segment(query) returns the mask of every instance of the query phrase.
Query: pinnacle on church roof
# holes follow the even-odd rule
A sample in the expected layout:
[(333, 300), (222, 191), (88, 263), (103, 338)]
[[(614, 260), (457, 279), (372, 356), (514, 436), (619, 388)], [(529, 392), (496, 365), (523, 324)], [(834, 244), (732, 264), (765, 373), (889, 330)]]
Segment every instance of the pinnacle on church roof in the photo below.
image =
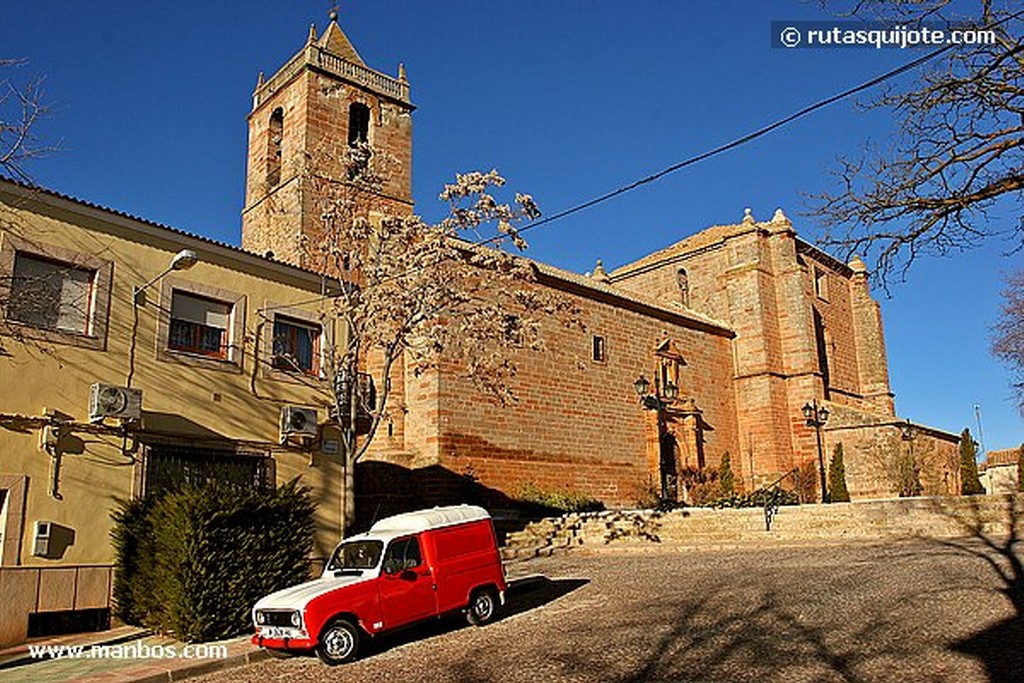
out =
[(319, 40), (319, 46), (349, 62), (365, 67), (366, 65), (337, 22), (337, 12), (332, 9), (329, 25)]
[(398, 67), (398, 79), (401, 81), (408, 81), (407, 76), (405, 68), (404, 63), (400, 63)]
[(603, 283), (609, 283), (610, 279), (604, 267), (601, 259), (598, 259), (592, 275), (591, 276), (593, 280)]
[(307, 41), (309, 43), (314, 43), (317, 39), (316, 28), (315, 24), (311, 24)]
[(852, 271), (856, 274), (867, 273), (867, 266), (863, 261), (858, 255), (854, 255), (850, 261), (848, 265)]
[(772, 220), (773, 223), (791, 224), (791, 222), (785, 214), (781, 208), (777, 208), (773, 217)]
[(751, 208), (745, 208), (742, 223), (746, 225), (751, 225), (755, 223), (755, 220), (753, 216)]

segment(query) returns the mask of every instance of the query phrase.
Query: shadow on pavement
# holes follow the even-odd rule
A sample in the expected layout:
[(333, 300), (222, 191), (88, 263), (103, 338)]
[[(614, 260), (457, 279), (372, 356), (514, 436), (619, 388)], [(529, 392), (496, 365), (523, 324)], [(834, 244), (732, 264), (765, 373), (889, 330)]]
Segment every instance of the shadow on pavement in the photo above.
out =
[[(1017, 682), (1024, 677), (1024, 562), (1020, 554), (1024, 531), (1024, 496), (1011, 494), (1004, 497), (1005, 504), (1000, 512), (1001, 519), (991, 519), (993, 496), (980, 496), (961, 499), (969, 506), (967, 519), (955, 514), (955, 519), (963, 528), (967, 535), (965, 540), (933, 540), (938, 544), (980, 560), (997, 576), (1001, 584), (1001, 592), (1013, 605), (1016, 615), (951, 645), (953, 650), (981, 660), (992, 683)], [(953, 511), (939, 509), (948, 516), (954, 516)]]
[[(576, 590), (589, 583), (589, 579), (567, 578), (553, 579), (538, 575), (509, 580), (506, 603), (497, 616), (496, 622), (540, 608)], [(374, 638), (363, 638), (361, 659), (367, 659), (409, 643), (468, 628), (465, 618), (462, 613), (456, 613), (427, 621), (390, 633), (380, 635)], [(296, 655), (268, 651), (274, 658), (289, 658)], [(313, 653), (298, 656), (313, 657)]]
[[(509, 581), (506, 596), (506, 603), (498, 614), (497, 621), (542, 607), (589, 583), (588, 579), (561, 578), (553, 579), (539, 575), (526, 577)], [(408, 643), (459, 630), (469, 627), (462, 613), (454, 613), (435, 620), (427, 621), (364, 641), (365, 647), (362, 660)]]

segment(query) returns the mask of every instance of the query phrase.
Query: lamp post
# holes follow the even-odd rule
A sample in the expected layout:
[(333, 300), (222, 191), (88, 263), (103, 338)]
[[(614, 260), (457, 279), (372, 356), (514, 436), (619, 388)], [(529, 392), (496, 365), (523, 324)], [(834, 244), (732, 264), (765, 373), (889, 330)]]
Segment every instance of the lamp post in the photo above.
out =
[(826, 503), (830, 502), (828, 497), (826, 476), (824, 460), (822, 437), (821, 431), (823, 426), (827, 421), (829, 416), (829, 410), (824, 406), (819, 406), (817, 400), (813, 399), (811, 403), (808, 403), (803, 406), (802, 411), (806, 421), (807, 426), (815, 428), (820, 479), (822, 503)]
[[(651, 393), (651, 382), (641, 373), (633, 385), (634, 390), (638, 396), (643, 409), (656, 411), (659, 455), (659, 468), (664, 468), (664, 459), (662, 438), (664, 430), (664, 410), (678, 398), (679, 391), (678, 386), (666, 379), (664, 387), (660, 386), (656, 377), (654, 384), (654, 391)], [(669, 498), (669, 485), (662, 469), (661, 484), (661, 492), (662, 498)]]
[(168, 267), (158, 275), (142, 285), (133, 287), (132, 299), (133, 321), (130, 339), (129, 354), (129, 366), (125, 386), (131, 388), (135, 367), (135, 353), (139, 320), (138, 308), (145, 304), (145, 291), (173, 271), (186, 270), (199, 263), (199, 257), (195, 251), (188, 249), (182, 249), (174, 255)]

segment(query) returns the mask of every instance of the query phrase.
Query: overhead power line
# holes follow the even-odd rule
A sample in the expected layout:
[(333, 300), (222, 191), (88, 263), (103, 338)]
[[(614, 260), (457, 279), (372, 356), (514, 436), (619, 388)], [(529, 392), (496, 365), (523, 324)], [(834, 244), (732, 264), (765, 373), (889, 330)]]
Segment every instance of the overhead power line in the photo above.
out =
[[(846, 99), (914, 69), (958, 46), (956, 43), (948, 43), (904, 64), (836, 94), (816, 102), (747, 134), (709, 150), (680, 161), (657, 172), (569, 208), (531, 222), (517, 230), (520, 234), (577, 213), (654, 182), (677, 171), (719, 155), (762, 137), (790, 123), (837, 102)], [(981, 26), (978, 30), (992, 29), (1024, 15), (1022, 10), (991, 23)], [(507, 235), (499, 234), (472, 244), (476, 246), (486, 246), (500, 243), (508, 239)], [(340, 295), (325, 295), (312, 300), (289, 304), (298, 305), (334, 298)], [(400, 278), (417, 271), (413, 270), (387, 277), (384, 281)], [(264, 311), (282, 307), (266, 307)]]
[[(519, 229), (520, 234), (579, 212), (656, 181), (672, 173), (748, 143), (809, 114), (868, 89), (913, 69), (958, 46), (956, 43), (949, 43), (944, 46), (931, 51), (920, 57), (851, 88), (807, 106), (794, 113), (747, 134), (707, 151), (681, 161), (653, 174), (559, 212), (532, 222)], [(1024, 15), (1024, 11), (1019, 11), (1000, 20), (980, 27), (979, 30), (991, 29)], [(498, 235), (478, 243), (482, 245), (492, 244), (504, 240), (504, 235)]]

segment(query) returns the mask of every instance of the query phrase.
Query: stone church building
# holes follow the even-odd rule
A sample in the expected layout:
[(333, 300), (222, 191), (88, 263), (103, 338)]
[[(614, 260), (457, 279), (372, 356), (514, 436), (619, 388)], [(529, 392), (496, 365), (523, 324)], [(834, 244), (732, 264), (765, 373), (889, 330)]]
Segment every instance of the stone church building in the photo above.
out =
[[(925, 493), (958, 492), (957, 435), (898, 418), (889, 379), (880, 309), (869, 290), (867, 266), (857, 258), (846, 264), (803, 240), (781, 209), (768, 220), (757, 220), (748, 209), (739, 221), (704, 229), (641, 259), (606, 272), (601, 264), (585, 276), (536, 262), (539, 283), (572, 298), (584, 312), (585, 332), (550, 327), (547, 353), (521, 352), (516, 388), (520, 401), (507, 409), (490, 404), (454, 371), (414, 378), (400, 369), (393, 375), (387, 427), (378, 433), (371, 459), (413, 471), (445, 472), (511, 498), (527, 484), (548, 491), (580, 491), (615, 505), (630, 505), (652, 490), (673, 497), (685, 496), (687, 477), (700, 468), (717, 467), (727, 453), (739, 488), (752, 491), (799, 467), (817, 483), (818, 435), (803, 414), (805, 404), (829, 411), (820, 433), (826, 463), (837, 443), (844, 445), (848, 484), (854, 497), (895, 495), (905, 487), (907, 461)], [(373, 211), (407, 215), (413, 208), (411, 183), (413, 111), (409, 82), (401, 65), (395, 77), (368, 67), (333, 19), (321, 37), (312, 29), (303, 48), (268, 79), (260, 74), (249, 119), (249, 150), (242, 238), (243, 249), (308, 267), (298, 244), (323, 238), (311, 191), (300, 170), (308, 155), (327, 146), (338, 159), (347, 145), (365, 141), (400, 162), (372, 202)], [(327, 172), (339, 183), (347, 182), (340, 164)], [(419, 502), (431, 502), (429, 486)]]

